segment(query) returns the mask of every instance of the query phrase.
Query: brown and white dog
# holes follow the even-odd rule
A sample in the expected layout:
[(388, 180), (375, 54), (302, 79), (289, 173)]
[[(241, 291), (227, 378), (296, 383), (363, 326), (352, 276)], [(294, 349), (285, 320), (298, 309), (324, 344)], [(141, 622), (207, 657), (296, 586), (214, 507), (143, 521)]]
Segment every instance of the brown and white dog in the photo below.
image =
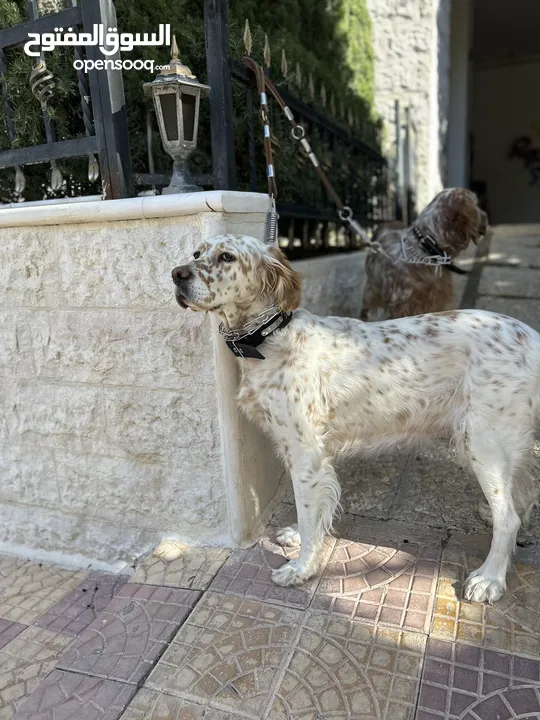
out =
[(339, 503), (340, 487), (332, 462), (336, 454), (390, 449), (413, 439), (429, 436), (452, 438), (476, 475), (489, 504), (493, 522), (492, 546), (485, 562), (467, 580), (465, 597), (477, 601), (496, 601), (504, 591), (506, 573), (522, 517), (526, 517), (538, 495), (538, 488), (527, 471), (535, 421), (540, 409), (540, 334), (515, 319), (479, 310), (466, 310), (416, 316), (376, 323), (337, 317), (318, 317), (303, 309), (297, 310), (301, 297), (301, 280), (280, 251), (251, 237), (226, 235), (202, 243), (192, 258), (172, 271), (177, 301), (182, 307), (218, 313), (225, 342), (240, 359), (241, 378), (238, 398), (241, 409), (271, 437), (293, 480), (299, 526), (282, 529), (277, 540), (285, 545), (302, 547), (298, 558), (273, 571), (274, 582), (285, 586), (302, 584), (317, 572), (325, 532), (331, 529), (333, 515)]
[(373, 239), (378, 241), (387, 255), (380, 253), (369, 253), (366, 259), (366, 281), (363, 298), (362, 320), (374, 319), (375, 311), (381, 311), (385, 319), (412, 316), (428, 312), (439, 312), (453, 308), (454, 291), (451, 272), (448, 267), (422, 263), (431, 253), (429, 249), (424, 249), (422, 238), (435, 241), (439, 249), (451, 259), (455, 258), (466, 249), (470, 241), (477, 242), (487, 231), (487, 216), (479, 207), (475, 194), (464, 188), (442, 190), (419, 216), (410, 228), (400, 223), (389, 223), (378, 228)]

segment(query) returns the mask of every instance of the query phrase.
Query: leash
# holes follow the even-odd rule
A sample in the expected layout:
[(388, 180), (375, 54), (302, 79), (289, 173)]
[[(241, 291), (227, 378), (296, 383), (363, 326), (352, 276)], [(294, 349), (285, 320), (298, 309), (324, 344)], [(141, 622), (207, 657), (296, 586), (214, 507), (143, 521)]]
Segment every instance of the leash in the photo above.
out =
[[(338, 209), (338, 217), (344, 222), (361, 238), (368, 251), (383, 255), (395, 265), (395, 259), (387, 253), (379, 242), (370, 238), (367, 233), (354, 217), (352, 208), (344, 203), (335, 190), (306, 137), (303, 125), (297, 123), (292, 112), (285, 102), (279, 91), (273, 82), (266, 74), (262, 66), (249, 56), (245, 56), (242, 61), (254, 73), (260, 99), (261, 115), (264, 131), (264, 144), (267, 168), (268, 194), (271, 200), (271, 208), (267, 214), (265, 241), (269, 244), (274, 244), (277, 240), (279, 214), (276, 210), (277, 187), (275, 175), (266, 89), (271, 93), (292, 127), (291, 136), (299, 143), (306, 153), (321, 181)], [(469, 274), (464, 270), (457, 267), (447, 253), (439, 248), (434, 238), (423, 234), (415, 226), (413, 230), (423, 250), (432, 254), (422, 259), (409, 259), (402, 242), (403, 263), (433, 265), (438, 269), (442, 267), (459, 274)]]
[(275, 201), (277, 197), (277, 190), (271, 142), (271, 136), (266, 89), (270, 92), (280, 107), (292, 127), (291, 135), (302, 147), (305, 151), (319, 177), (338, 209), (338, 215), (342, 221), (347, 223), (369, 248), (373, 252), (378, 252), (390, 257), (378, 242), (372, 240), (354, 217), (352, 209), (344, 203), (336, 192), (309, 143), (305, 136), (305, 130), (303, 126), (295, 121), (293, 114), (273, 82), (266, 75), (262, 66), (249, 56), (245, 56), (243, 62), (254, 74), (259, 95), (264, 135), (264, 144), (267, 169), (268, 193), (273, 203), (268, 215), (265, 239), (267, 243), (274, 243), (277, 239), (277, 221), (279, 217), (275, 207)]

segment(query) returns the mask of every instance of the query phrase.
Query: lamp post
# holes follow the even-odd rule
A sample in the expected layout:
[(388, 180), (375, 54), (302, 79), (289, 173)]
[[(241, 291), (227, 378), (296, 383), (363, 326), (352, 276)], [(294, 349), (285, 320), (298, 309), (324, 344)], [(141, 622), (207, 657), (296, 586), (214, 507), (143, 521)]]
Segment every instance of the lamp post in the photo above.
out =
[(162, 194), (182, 193), (199, 191), (203, 189), (194, 184), (187, 162), (189, 155), (196, 149), (198, 132), (200, 99), (208, 97), (210, 92), (210, 86), (200, 84), (189, 68), (180, 61), (176, 39), (174, 35), (171, 47), (171, 59), (168, 65), (156, 76), (155, 81), (143, 84), (145, 94), (152, 97), (157, 118), (160, 135), (164, 149), (173, 159), (173, 171), (169, 186), (163, 189)]

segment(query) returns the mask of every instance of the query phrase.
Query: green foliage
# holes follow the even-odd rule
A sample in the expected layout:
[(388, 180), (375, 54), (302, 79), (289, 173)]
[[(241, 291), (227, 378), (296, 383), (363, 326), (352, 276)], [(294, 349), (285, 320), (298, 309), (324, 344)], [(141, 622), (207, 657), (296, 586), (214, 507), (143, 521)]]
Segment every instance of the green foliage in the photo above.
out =
[[(373, 146), (379, 147), (380, 123), (373, 114), (374, 68), (370, 20), (365, 0), (244, 0), (230, 0), (231, 53), (239, 60), (244, 55), (243, 36), (245, 20), (249, 19), (253, 40), (253, 56), (262, 62), (265, 32), (268, 36), (272, 56), (271, 65), (272, 77), (289, 86), (291, 92), (327, 115), (331, 115), (331, 104), (336, 111), (336, 121), (347, 127), (346, 117), (354, 118), (354, 134)], [(161, 22), (169, 22), (177, 38), (181, 58), (203, 82), (207, 81), (202, 0), (115, 0), (119, 31), (153, 32)], [(4, 113), (0, 110), (0, 148), (38, 144), (45, 141), (40, 107), (30, 90), (28, 79), (33, 61), (17, 49), (7, 54), (8, 70), (6, 81), (13, 103), (17, 136), (16, 143), (10, 143)], [(76, 73), (72, 66), (74, 54), (69, 47), (46, 54), (46, 62), (56, 81), (51, 109), (59, 139), (84, 134)], [(142, 84), (153, 79), (149, 71), (123, 71), (133, 168), (134, 172), (147, 172), (146, 118), (151, 104), (143, 97)], [(245, 88), (234, 82), (233, 99), (235, 114), (238, 183), (242, 189), (248, 188), (248, 130)], [(198, 151), (192, 160), (198, 172), (211, 172), (209, 103), (202, 101)], [(275, 120), (272, 124), (276, 142), (278, 168), (297, 166), (296, 149), (290, 141), (287, 129)], [(48, 165), (25, 167), (28, 187), (24, 194), (27, 200), (55, 195), (47, 187)], [(100, 190), (86, 181), (86, 159), (59, 163), (73, 186), (58, 194), (73, 194), (73, 187), (95, 193)], [(0, 0), (0, 28), (24, 22), (27, 18), (25, 0)], [(133, 48), (128, 59), (154, 59), (157, 64), (165, 64), (169, 57), (168, 48)], [(297, 174), (279, 176), (282, 197), (298, 188), (306, 174), (301, 164)], [(153, 134), (153, 148), (157, 170), (171, 169), (171, 161), (163, 149), (156, 129)], [(0, 171), (0, 201), (12, 200), (13, 171)], [(257, 158), (263, 158), (255, 97)], [(281, 50), (286, 54), (288, 69), (286, 79), (281, 74)], [(296, 82), (297, 62), (303, 77), (299, 88)], [(311, 97), (308, 78), (311, 73), (316, 97)], [(320, 90), (324, 84), (328, 103), (323, 106)], [(264, 179), (259, 177), (260, 189), (264, 189)], [(315, 181), (312, 193), (319, 192)]]

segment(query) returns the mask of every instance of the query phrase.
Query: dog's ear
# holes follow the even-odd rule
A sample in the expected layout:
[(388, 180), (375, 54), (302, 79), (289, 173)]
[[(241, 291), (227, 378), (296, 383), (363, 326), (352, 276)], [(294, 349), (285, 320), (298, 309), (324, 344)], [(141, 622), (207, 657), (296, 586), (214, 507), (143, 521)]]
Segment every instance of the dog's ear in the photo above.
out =
[(269, 247), (263, 258), (263, 281), (265, 290), (283, 310), (288, 311), (294, 310), (300, 305), (301, 299), (301, 275), (293, 269), (282, 251), (274, 247)]
[(479, 235), (481, 236), (485, 236), (487, 231), (489, 222), (488, 220), (488, 216), (486, 212), (482, 210), (480, 210)]

